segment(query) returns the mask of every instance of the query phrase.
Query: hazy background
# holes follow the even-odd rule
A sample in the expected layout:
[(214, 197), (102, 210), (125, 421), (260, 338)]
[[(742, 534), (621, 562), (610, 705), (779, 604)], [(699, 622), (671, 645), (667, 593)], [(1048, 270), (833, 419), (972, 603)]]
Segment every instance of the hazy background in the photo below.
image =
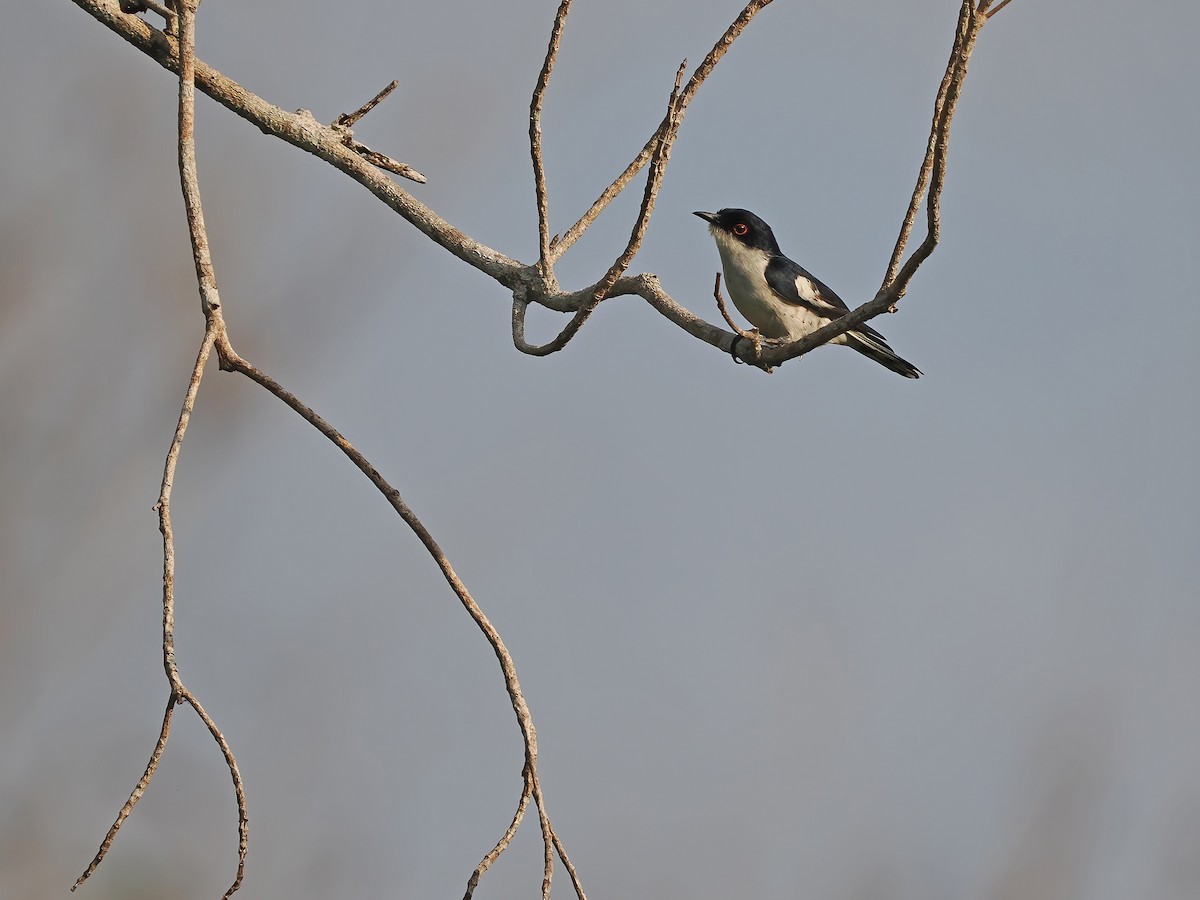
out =
[[(1017, 0), (983, 31), (953, 130), (941, 245), (881, 330), (926, 376), (911, 383), (842, 348), (823, 348), (767, 377), (688, 337), (636, 298), (607, 302), (564, 353), (535, 360), (512, 350), (505, 291), (439, 249), (346, 177), (200, 99), (199, 162), (210, 234), (233, 344), (345, 431), (423, 517), (511, 648), (539, 729), (547, 806), (592, 897), (1185, 900), (1200, 894), (1200, 660), (1196, 245), (1200, 235), (1199, 13), (1193, 4)], [(202, 325), (174, 164), (174, 79), (65, 0), (9, 5), (0, 34), (0, 498), (0, 897), (64, 898), (147, 762), (167, 695), (159, 645), (161, 548), (151, 508)], [(231, 740), (247, 784), (252, 828), (246, 898), (454, 898), (508, 823), (520, 791), (521, 744), (494, 657), (408, 529), (333, 447), (263, 390), (213, 367), (205, 379), (177, 478), (178, 656), (183, 675)], [(746, 205), (772, 223), (783, 246), (856, 306), (877, 289), (917, 170), (958, 7), (952, 0), (780, 2), (755, 20), (690, 107), (644, 249), (634, 264), (711, 322), (716, 249), (691, 210)], [(269, 100), (331, 121), (397, 77), (402, 88), (358, 127), (360, 139), (421, 169), (430, 183), (403, 186), (477, 239), (526, 261), (537, 253), (526, 110), (556, 3), (311, 4), (207, 2), (199, 19), (200, 56)], [(633, 155), (659, 120), (678, 60), (698, 62), (740, 8), (737, 0), (577, 3), (545, 107), (552, 227), (562, 231)], [(82, 898), (218, 898), (234, 874), (236, 811), (220, 753), (185, 709), (151, 788)], [(641, 181), (558, 267), (569, 288), (594, 281), (624, 245)], [(534, 817), (480, 886), (483, 899), (537, 896), (541, 846)], [(563, 320), (537, 310), (531, 336), (548, 338)], [(560, 867), (554, 896), (571, 896)]]

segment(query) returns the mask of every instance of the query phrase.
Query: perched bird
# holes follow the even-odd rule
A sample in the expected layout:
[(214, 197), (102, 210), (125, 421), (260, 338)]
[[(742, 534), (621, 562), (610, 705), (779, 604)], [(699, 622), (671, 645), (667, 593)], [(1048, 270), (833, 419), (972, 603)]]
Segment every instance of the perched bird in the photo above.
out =
[[(798, 340), (848, 312), (848, 307), (830, 288), (782, 253), (770, 227), (755, 214), (743, 209), (726, 208), (714, 213), (697, 211), (695, 215), (709, 222), (709, 230), (716, 242), (729, 295), (737, 309), (766, 338), (789, 341)], [(881, 334), (864, 323), (833, 339), (831, 343), (844, 344), (902, 376), (916, 379), (922, 374), (917, 368), (894, 353)]]

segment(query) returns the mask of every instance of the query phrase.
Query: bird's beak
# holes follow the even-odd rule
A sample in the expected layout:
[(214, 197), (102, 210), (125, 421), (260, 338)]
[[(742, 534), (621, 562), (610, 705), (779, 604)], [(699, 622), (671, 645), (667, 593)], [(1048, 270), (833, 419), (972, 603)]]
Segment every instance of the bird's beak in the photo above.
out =
[(712, 224), (718, 215), (716, 213), (700, 211), (694, 211), (693, 215), (697, 216)]

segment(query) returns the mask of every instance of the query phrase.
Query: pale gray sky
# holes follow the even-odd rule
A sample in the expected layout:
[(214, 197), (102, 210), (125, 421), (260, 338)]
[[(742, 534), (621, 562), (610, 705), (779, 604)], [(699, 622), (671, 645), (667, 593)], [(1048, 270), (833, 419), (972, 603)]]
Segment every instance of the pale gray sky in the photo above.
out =
[[(909, 382), (842, 348), (823, 348), (766, 378), (688, 337), (633, 297), (607, 302), (564, 353), (536, 360), (512, 350), (505, 292), (437, 248), (348, 179), (202, 99), (198, 111), (200, 178), (233, 344), (319, 410), (371, 458), (425, 520), (511, 648), (538, 726), (548, 806), (591, 897), (1185, 900), (1200, 892), (1200, 665), (1196, 245), (1200, 238), (1197, 8), (1188, 4), (1017, 0), (983, 31), (953, 131), (941, 243), (896, 314), (875, 323), (926, 376)], [(160, 662), (160, 546), (152, 504), (201, 324), (174, 166), (174, 79), (64, 0), (6, 11), (0, 176), (0, 897), (65, 897), (146, 763), (167, 693)], [(245, 897), (454, 897), (507, 824), (520, 791), (521, 745), (494, 658), (407, 528), (330, 445), (262, 390), (214, 368), (205, 380), (177, 479), (178, 653), (183, 674), (232, 741), (250, 794), (251, 842)], [(636, 271), (655, 271), (671, 294), (711, 321), (716, 248), (691, 210), (745, 205), (772, 223), (783, 248), (856, 305), (877, 289), (916, 172), (958, 5), (950, 1), (779, 3), (756, 19), (692, 104)], [(200, 56), (269, 100), (331, 120), (397, 77), (402, 88), (358, 126), (358, 136), (428, 175), (412, 193), (476, 238), (525, 261), (537, 254), (526, 118), (555, 3), (231, 4), (209, 0), (200, 10)], [(545, 139), (554, 230), (570, 224), (658, 123), (678, 60), (698, 62), (738, 9), (736, 1), (579, 2), (546, 100)], [(160, 773), (82, 898), (217, 898), (234, 872), (235, 814), (222, 759), (192, 715), (180, 713)], [(563, 260), (558, 276), (570, 288), (594, 281), (624, 244), (640, 185)], [(481, 884), (480, 898), (536, 897), (541, 881), (536, 818)], [(533, 338), (560, 327), (545, 310), (532, 314)]]

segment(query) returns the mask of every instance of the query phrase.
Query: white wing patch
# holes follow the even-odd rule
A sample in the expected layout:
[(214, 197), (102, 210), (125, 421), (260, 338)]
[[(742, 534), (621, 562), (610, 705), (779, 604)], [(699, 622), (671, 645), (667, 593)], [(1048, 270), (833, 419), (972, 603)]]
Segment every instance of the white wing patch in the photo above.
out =
[(797, 292), (800, 298), (811, 303), (823, 302), (820, 293), (810, 279), (802, 275), (796, 278), (795, 283)]
[(813, 282), (803, 275), (798, 275), (795, 280), (796, 291), (800, 298), (806, 302), (841, 312), (839, 308), (827, 301)]

